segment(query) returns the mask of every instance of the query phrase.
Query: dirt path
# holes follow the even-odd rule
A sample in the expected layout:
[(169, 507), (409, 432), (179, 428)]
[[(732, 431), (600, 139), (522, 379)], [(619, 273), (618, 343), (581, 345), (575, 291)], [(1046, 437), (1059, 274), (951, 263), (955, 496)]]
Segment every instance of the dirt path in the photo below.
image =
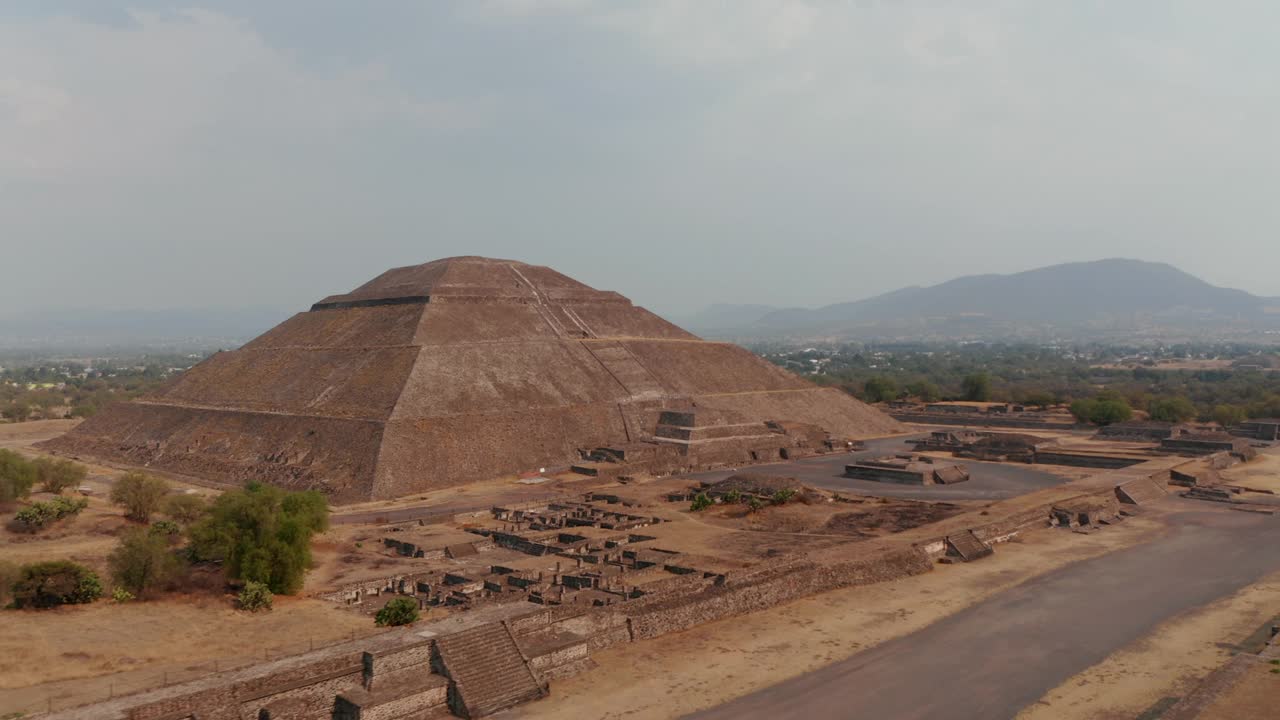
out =
[(1028, 533), (1026, 542), (1002, 544), (992, 558), (973, 564), (942, 567), (931, 573), (893, 582), (829, 592), (769, 610), (706, 625), (645, 642), (615, 648), (593, 655), (600, 668), (553, 685), (550, 698), (510, 711), (515, 718), (670, 718), (711, 707), (754, 690), (819, 668), (885, 642), (913, 632), (1052, 569), (1152, 539), (1163, 530), (1156, 521), (1139, 518), (1090, 536), (1045, 529)]
[(1167, 518), (1174, 531), (1166, 538), (1075, 564), (1032, 580), (921, 630), (824, 668), (759, 691), (701, 714), (697, 718), (772, 718), (853, 717), (908, 719), (945, 717), (951, 720), (1011, 718), (1068, 678), (1104, 660), (1110, 653), (1150, 633), (1162, 621), (1231, 594), (1280, 568), (1280, 518), (1212, 509), (1186, 501), (1176, 502), (1183, 510)]

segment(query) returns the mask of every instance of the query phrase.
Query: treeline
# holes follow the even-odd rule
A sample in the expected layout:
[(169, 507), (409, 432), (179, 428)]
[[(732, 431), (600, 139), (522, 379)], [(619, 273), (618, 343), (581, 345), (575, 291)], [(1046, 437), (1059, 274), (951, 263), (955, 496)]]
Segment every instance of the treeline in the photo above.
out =
[[(1151, 367), (1100, 367), (1100, 357), (1069, 349), (1011, 346), (968, 346), (888, 351), (871, 348), (824, 351), (803, 350), (770, 358), (791, 369), (807, 369), (806, 375), (818, 383), (837, 386), (871, 403), (908, 398), (929, 402), (941, 400), (985, 400), (1043, 406), (1077, 404), (1075, 409), (1084, 416), (1107, 417), (1125, 414), (1117, 400), (1130, 410), (1147, 412), (1155, 419), (1216, 421), (1229, 425), (1250, 417), (1280, 417), (1280, 371), (1257, 367), (1192, 370)], [(1103, 410), (1089, 404), (1104, 401)]]
[[(269, 609), (274, 594), (298, 593), (311, 563), (311, 538), (328, 527), (327, 500), (318, 491), (292, 492), (253, 482), (242, 489), (226, 492), (209, 501), (197, 495), (175, 493), (164, 479), (132, 471), (114, 481), (108, 500), (120, 508), (130, 522), (107, 560), (108, 582), (104, 582), (93, 569), (63, 559), (19, 566), (0, 562), (0, 607), (37, 608), (92, 602), (108, 593), (117, 603), (141, 600), (184, 588), (194, 573), (215, 570), (230, 585), (239, 589), (238, 602), (246, 610)], [(60, 493), (85, 478), (85, 468), (67, 461), (28, 460), (14, 451), (0, 450), (0, 503), (21, 504), (9, 522), (10, 531), (38, 533), (77, 514), (88, 505), (88, 500), (66, 498)], [(35, 486), (55, 495), (47, 501), (27, 501)]]
[(76, 363), (40, 365), (9, 369), (0, 372), (0, 417), (11, 422), (20, 422), (33, 419), (91, 416), (112, 402), (131, 399), (149, 392), (192, 363), (192, 359), (181, 359), (179, 366), (152, 362), (141, 366), (92, 368)]

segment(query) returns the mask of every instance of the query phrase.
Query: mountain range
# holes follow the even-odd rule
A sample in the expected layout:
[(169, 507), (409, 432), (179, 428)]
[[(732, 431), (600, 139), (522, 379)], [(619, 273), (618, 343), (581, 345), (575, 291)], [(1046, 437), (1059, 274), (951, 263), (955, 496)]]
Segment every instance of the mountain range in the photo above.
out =
[(932, 286), (904, 288), (869, 298), (811, 309), (779, 308), (757, 305), (715, 305), (696, 315), (675, 319), (692, 330), (706, 335), (750, 339), (960, 339), (1101, 338), (1130, 335), (1173, 338), (1255, 334), (1280, 331), (1280, 299), (1256, 296), (1241, 290), (1217, 287), (1168, 264), (1125, 259), (1104, 260), (1054, 265), (1018, 273), (965, 276)]

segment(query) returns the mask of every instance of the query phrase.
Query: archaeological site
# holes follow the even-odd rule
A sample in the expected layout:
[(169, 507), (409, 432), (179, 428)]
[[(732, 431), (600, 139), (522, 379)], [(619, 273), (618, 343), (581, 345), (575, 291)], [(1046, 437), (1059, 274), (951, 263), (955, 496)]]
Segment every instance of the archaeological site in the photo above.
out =
[[(283, 652), (264, 644), (260, 655), (224, 665), (168, 663), (160, 681), (125, 681), (43, 704), (49, 720), (419, 720), (438, 717), (591, 717), (627, 714), (606, 692), (643, 692), (641, 717), (668, 717), (701, 710), (711, 717), (828, 717), (858, 697), (872, 717), (894, 717), (917, 698), (910, 673), (807, 685), (868, 653), (919, 653), (927, 641), (895, 650), (893, 635), (864, 640), (886, 627), (909, 638), (915, 615), (980, 634), (998, 625), (952, 620), (1020, 590), (1008, 578), (1068, 578), (1106, 548), (1165, 547), (1152, 539), (1192, 517), (1230, 529), (1274, 513), (1273, 490), (1249, 474), (1271, 459), (1269, 428), (1230, 435), (1213, 426), (1148, 422), (1120, 423), (1098, 430), (1056, 414), (991, 403), (891, 404), (895, 418), (837, 388), (814, 384), (734, 344), (704, 341), (612, 292), (596, 290), (545, 267), (478, 257), (457, 257), (389, 271), (348, 293), (328, 296), (237, 350), (217, 353), (151, 393), (117, 405), (31, 448), (119, 470), (142, 467), (209, 494), (254, 481), (324, 493), (334, 524), (321, 538), (299, 603), (336, 626), (363, 628)], [(932, 681), (991, 671), (1002, 676), (1037, 666), (955, 660), (978, 636), (936, 644), (948, 670)], [(815, 650), (785, 639), (812, 622), (819, 628), (867, 613), (859, 632), (821, 631), (845, 649), (815, 665)], [(743, 624), (777, 640), (737, 669), (741, 683), (714, 674), (724, 647), (750, 643)], [(1078, 633), (1048, 623), (1046, 639), (991, 640), (1073, 659), (1072, 673), (1091, 666), (1072, 654)], [(1125, 604), (1136, 609), (1199, 586), (1169, 582), (1120, 583), (1118, 593), (1162, 593)], [(376, 628), (373, 621), (394, 602), (417, 609), (419, 619), (402, 627)], [(845, 609), (777, 629), (794, 609), (816, 601)], [(668, 697), (686, 674), (719, 689), (692, 700)], [(1041, 627), (1043, 619), (1025, 604), (1004, 612), (1014, 628)], [(1236, 542), (1224, 533), (1219, 544), (1193, 543), (1172, 565)], [(1069, 588), (1109, 587), (1105, 566)], [(1098, 616), (1105, 594), (1071, 606)], [(1112, 648), (1124, 632), (1112, 627), (1097, 642)], [(999, 700), (1019, 709), (1038, 696)], [(913, 669), (943, 661), (923, 655)], [(686, 651), (696, 659), (665, 668)], [(896, 668), (893, 656), (868, 667)]]

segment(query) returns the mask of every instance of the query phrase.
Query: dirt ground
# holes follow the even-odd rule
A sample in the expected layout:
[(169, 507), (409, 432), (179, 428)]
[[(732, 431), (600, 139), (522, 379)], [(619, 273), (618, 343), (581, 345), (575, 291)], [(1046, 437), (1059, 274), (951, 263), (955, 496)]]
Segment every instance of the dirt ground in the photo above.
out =
[(1272, 451), (1260, 453), (1253, 461), (1220, 471), (1221, 475), (1227, 484), (1237, 485), (1262, 490), (1269, 490), (1275, 493), (1280, 493), (1280, 455)]
[[(1067, 680), (1017, 716), (1019, 720), (1131, 720), (1166, 697), (1180, 697), (1192, 690), (1201, 679), (1228, 661), (1234, 653), (1231, 646), (1246, 639), (1280, 610), (1280, 573), (1276, 573), (1226, 598), (1161, 624), (1153, 633), (1113, 654), (1103, 662)], [(1271, 675), (1270, 707), (1273, 712), (1280, 695), (1280, 678)], [(1222, 719), (1262, 718), (1264, 714), (1221, 715)]]
[(590, 672), (554, 684), (549, 698), (511, 711), (514, 718), (592, 717), (597, 718), (669, 718), (708, 708), (768, 685), (819, 668), (886, 641), (920, 629), (941, 618), (1052, 569), (1149, 539), (1161, 530), (1158, 522), (1138, 517), (1122, 525), (1088, 536), (1045, 529), (1027, 533), (1024, 541), (1002, 544), (992, 558), (978, 563), (941, 567), (930, 573), (893, 582), (828, 592), (767, 611), (721, 621), (626, 647), (607, 650), (593, 656), (600, 667)]
[(253, 614), (235, 611), (227, 598), (203, 596), (177, 596), (155, 601), (118, 604), (105, 601), (86, 606), (69, 606), (47, 611), (11, 611), (0, 613), (0, 709), (44, 709), (52, 696), (56, 707), (68, 707), (82, 701), (204, 675), (216, 669), (224, 669), (261, 660), (266, 655), (295, 652), (376, 631), (369, 619), (338, 610), (331, 603), (301, 598), (277, 598), (273, 612)]

